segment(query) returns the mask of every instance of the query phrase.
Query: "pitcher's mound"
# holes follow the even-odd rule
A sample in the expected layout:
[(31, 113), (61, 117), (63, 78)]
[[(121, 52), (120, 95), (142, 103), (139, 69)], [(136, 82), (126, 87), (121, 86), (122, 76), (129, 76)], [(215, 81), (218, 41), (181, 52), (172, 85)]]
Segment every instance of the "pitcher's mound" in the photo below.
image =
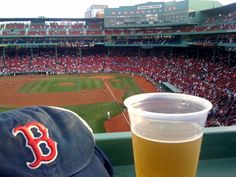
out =
[(62, 82), (57, 85), (61, 86), (72, 86), (76, 83), (72, 82)]

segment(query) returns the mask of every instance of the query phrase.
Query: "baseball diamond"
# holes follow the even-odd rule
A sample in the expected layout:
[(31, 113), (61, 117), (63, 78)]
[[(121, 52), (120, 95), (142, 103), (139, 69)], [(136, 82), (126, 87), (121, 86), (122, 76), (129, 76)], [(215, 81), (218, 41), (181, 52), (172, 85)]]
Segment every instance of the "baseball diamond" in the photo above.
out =
[(55, 1), (9, 0), (1, 2), (0, 21), (0, 169), (0, 177), (45, 177), (49, 176), (74, 177), (203, 177), (234, 177), (236, 173), (236, 64), (236, 0), (170, 0), (152, 1), (142, 0), (118, 1)]
[[(182, 93), (203, 97), (213, 103), (213, 108), (207, 117), (206, 127), (212, 127), (236, 125), (236, 38), (236, 3), (226, 5), (219, 0), (183, 0), (179, 1), (147, 2), (140, 4), (132, 5), (127, 0), (127, 6), (123, 6), (111, 8), (105, 5), (92, 5), (85, 14), (85, 18), (58, 18), (54, 17), (24, 18), (0, 18), (0, 111), (35, 105), (49, 105), (63, 107), (73, 110), (86, 119), (95, 132), (116, 131), (129, 131), (129, 121), (123, 102), (128, 96), (144, 92), (151, 92), (166, 91)], [(99, 13), (92, 13), (93, 9), (97, 12), (97, 8), (101, 8)], [(60, 4), (55, 2), (55, 6)]]
[[(35, 105), (44, 105), (57, 106), (69, 109), (75, 112), (85, 119), (92, 128), (95, 133), (101, 132), (128, 131), (129, 129), (127, 118), (123, 113), (123, 100), (130, 95), (145, 92), (154, 92), (158, 90), (152, 83), (148, 81), (142, 76), (125, 74), (83, 74), (77, 75), (52, 75), (48, 76), (44, 75), (15, 76), (15, 77), (8, 76), (4, 77), (0, 77), (0, 86), (1, 90), (0, 95), (0, 111)], [(111, 119), (107, 120), (107, 112), (109, 111), (111, 115)]]

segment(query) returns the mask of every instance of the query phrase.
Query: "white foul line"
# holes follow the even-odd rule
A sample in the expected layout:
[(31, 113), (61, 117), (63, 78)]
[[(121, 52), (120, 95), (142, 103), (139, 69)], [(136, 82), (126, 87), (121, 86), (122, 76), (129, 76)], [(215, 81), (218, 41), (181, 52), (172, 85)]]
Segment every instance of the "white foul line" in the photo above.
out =
[(104, 79), (104, 82), (110, 93), (115, 101), (118, 105), (122, 113), (122, 114), (126, 120), (129, 126), (130, 126), (130, 124), (128, 120), (128, 119), (119, 105), (117, 100), (115, 96), (112, 91)]

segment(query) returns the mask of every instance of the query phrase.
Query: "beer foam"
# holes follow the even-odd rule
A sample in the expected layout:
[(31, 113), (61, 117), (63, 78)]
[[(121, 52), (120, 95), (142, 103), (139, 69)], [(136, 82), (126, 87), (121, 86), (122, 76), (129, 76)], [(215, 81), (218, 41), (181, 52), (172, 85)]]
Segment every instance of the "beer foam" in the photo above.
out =
[(170, 140), (154, 139), (150, 138), (140, 135), (133, 131), (132, 132), (132, 133), (141, 138), (146, 140), (154, 142), (167, 143), (184, 143), (194, 141), (202, 137), (203, 133), (201, 133), (193, 137), (184, 139), (183, 137), (183, 139), (175, 140)]
[(161, 142), (166, 143), (176, 143), (187, 142), (195, 140), (201, 137), (202, 137), (203, 131), (202, 133), (202, 129), (199, 125), (191, 123), (185, 122), (167, 122), (163, 121), (153, 122), (146, 122), (144, 121), (131, 127), (132, 132), (136, 135), (144, 139), (151, 141)]

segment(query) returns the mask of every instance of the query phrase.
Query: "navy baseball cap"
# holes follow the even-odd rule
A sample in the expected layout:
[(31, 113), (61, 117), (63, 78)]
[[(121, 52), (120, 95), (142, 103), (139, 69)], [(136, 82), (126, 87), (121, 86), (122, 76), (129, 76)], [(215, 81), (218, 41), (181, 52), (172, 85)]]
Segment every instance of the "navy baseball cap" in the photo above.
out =
[(0, 176), (7, 177), (79, 177), (112, 177), (112, 166), (104, 153), (95, 144), (92, 130), (83, 119), (73, 112), (68, 110), (55, 107), (38, 106), (34, 107), (28, 107), (0, 113)]

